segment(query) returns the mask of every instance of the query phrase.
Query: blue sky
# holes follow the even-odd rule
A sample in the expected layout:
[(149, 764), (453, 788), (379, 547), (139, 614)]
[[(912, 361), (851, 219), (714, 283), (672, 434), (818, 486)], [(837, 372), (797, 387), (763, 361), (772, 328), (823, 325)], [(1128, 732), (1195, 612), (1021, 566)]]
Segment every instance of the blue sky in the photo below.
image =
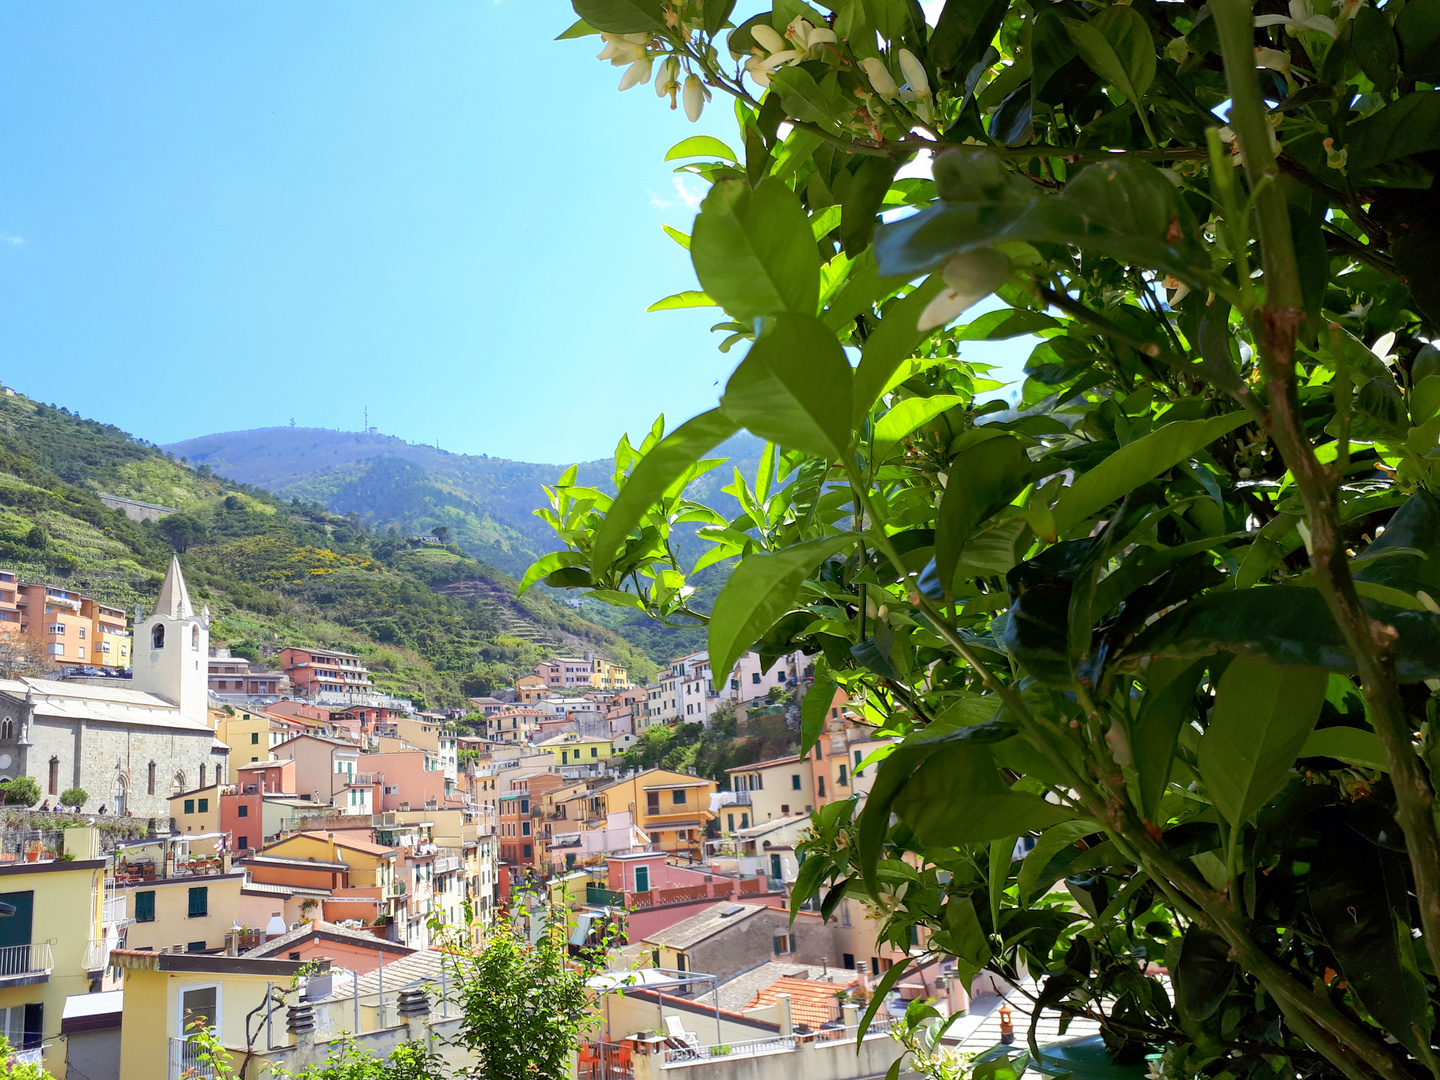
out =
[(698, 127), (667, 110), (645, 86), (617, 95), (618, 70), (594, 60), (597, 40), (551, 41), (574, 17), (563, 0), (390, 3), (256, 0), (242, 4), (11, 3), (0, 7), (0, 101), (0, 381), (161, 443), (216, 431), (284, 424), (359, 430), (365, 408), (380, 431), (452, 450), (558, 463), (608, 454), (621, 431), (643, 429), (662, 411), (674, 422), (710, 406), (738, 356), (718, 353), (714, 310), (644, 314), (648, 302), (695, 284), (686, 254), (660, 231), (662, 221), (688, 230), (700, 184), (681, 185), (662, 159), (669, 146), (698, 130), (728, 138), (733, 125), (719, 98)]

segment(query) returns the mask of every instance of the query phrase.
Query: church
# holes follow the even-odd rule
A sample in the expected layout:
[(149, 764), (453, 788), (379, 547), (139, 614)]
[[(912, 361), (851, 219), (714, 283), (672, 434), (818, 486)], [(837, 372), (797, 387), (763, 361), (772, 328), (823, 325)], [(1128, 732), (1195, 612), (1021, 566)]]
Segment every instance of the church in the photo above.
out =
[(154, 817), (168, 824), (170, 796), (225, 779), (228, 747), (217, 739), (208, 719), (209, 607), (196, 616), (177, 558), (172, 558), (152, 614), (137, 613), (132, 650), (133, 676), (126, 686), (28, 678), (0, 680), (0, 780), (27, 774), (36, 781), (44, 798), (54, 806), (60, 793), (78, 786), (90, 796), (83, 811)]

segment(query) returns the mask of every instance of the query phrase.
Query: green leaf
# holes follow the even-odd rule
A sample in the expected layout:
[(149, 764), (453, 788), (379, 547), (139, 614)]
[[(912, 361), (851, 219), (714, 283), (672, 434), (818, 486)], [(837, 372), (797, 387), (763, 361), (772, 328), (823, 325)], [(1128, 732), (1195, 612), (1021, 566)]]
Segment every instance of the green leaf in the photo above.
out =
[(989, 962), (992, 956), (991, 946), (980, 924), (973, 900), (968, 896), (962, 898), (952, 896), (943, 909), (944, 924), (949, 941), (949, 950), (959, 963), (957, 974), (968, 994), (973, 979)]
[(775, 553), (757, 553), (744, 558), (734, 569), (715, 602), (708, 630), (708, 643), (716, 688), (721, 689), (739, 657), (765, 633), (791, 606), (803, 581), (821, 562), (854, 543), (855, 534), (842, 534), (791, 546)]
[(1179, 733), (1192, 704), (1200, 676), (1208, 660), (1170, 659), (1155, 659), (1146, 670), (1146, 694), (1128, 733), (1131, 754), (1137, 777), (1138, 805), (1145, 820), (1153, 821), (1158, 817), (1160, 801), (1169, 781)]
[[(1220, 651), (1269, 658), (1276, 663), (1322, 667), (1335, 672), (1356, 674), (1355, 661), (1323, 598), (1315, 589), (1295, 586), (1278, 586), (1214, 593), (1185, 603), (1144, 631), (1126, 650), (1129, 664), (1140, 656), (1201, 657)], [(1398, 638), (1392, 650), (1398, 676), (1404, 682), (1440, 677), (1440, 616), (1428, 611), (1404, 610), (1381, 603), (1365, 601), (1366, 611), (1396, 631)]]
[(877, 216), (897, 170), (898, 161), (892, 158), (865, 157), (861, 159), (852, 176), (842, 201), (841, 240), (845, 253), (853, 258), (868, 246), (875, 229)]
[(574, 39), (595, 35), (601, 32), (588, 24), (583, 19), (577, 21), (555, 38), (556, 41)]
[(989, 900), (992, 926), (999, 927), (1001, 905), (1013, 863), (1013, 852), (1020, 836), (1012, 835), (992, 842), (989, 847), (988, 856)]
[(1057, 871), (1047, 874), (1051, 862), (1081, 839), (1100, 830), (1093, 821), (1075, 820), (1054, 825), (1043, 833), (1022, 863), (1017, 879), (1017, 890), (1021, 904), (1029, 906), (1043, 890), (1047, 890), (1064, 873), (1063, 866)]
[(649, 509), (665, 495), (693, 464), (735, 432), (739, 426), (717, 408), (689, 420), (652, 447), (636, 465), (621, 487), (603, 522), (595, 532), (591, 548), (591, 565), (595, 575), (604, 575), (631, 530), (636, 527)]
[(1142, 107), (1142, 99), (1155, 78), (1157, 66), (1156, 48), (1150, 31), (1143, 17), (1131, 7), (1117, 5), (1104, 8), (1088, 22), (1066, 19), (1065, 25), (1081, 57), (1100, 77), (1123, 94), (1138, 109)]
[(817, 671), (814, 683), (804, 696), (801, 707), (801, 729), (802, 741), (799, 753), (802, 759), (807, 758), (822, 732), (837, 689), (834, 679), (827, 674)]
[(1060, 325), (1055, 319), (1042, 312), (1010, 308), (985, 313), (966, 325), (959, 327), (955, 336), (956, 340), (1001, 340), (1028, 334), (1033, 334), (1041, 330), (1054, 328)]
[(985, 440), (964, 451), (953, 460), (936, 519), (936, 567), (942, 587), (950, 591), (956, 569), (967, 543), (979, 525), (1010, 503), (1030, 481), (1035, 469), (1022, 444), (1012, 436), (1005, 435)]
[(588, 559), (583, 553), (568, 551), (561, 551), (544, 556), (532, 564), (523, 576), (517, 589), (517, 596), (522, 595), (537, 582), (559, 569), (584, 565)]
[(1175, 1003), (1182, 1018), (1190, 1025), (1196, 1025), (1213, 1015), (1229, 991), (1240, 968), (1229, 957), (1230, 945), (1219, 935), (1193, 923), (1185, 932), (1175, 973)]
[(647, 312), (702, 307), (715, 307), (720, 306), (704, 292), (696, 290), (686, 290), (679, 293), (673, 294), (652, 304), (645, 309)]
[(954, 395), (939, 394), (928, 398), (908, 398), (898, 403), (887, 412), (875, 426), (873, 438), (873, 460), (878, 461), (883, 460), (895, 445), (916, 429), (925, 426), (952, 409), (964, 405), (967, 399)]
[(712, 36), (725, 26), (735, 6), (735, 0), (712, 0), (704, 5), (704, 22), (706, 33)]
[(780, 180), (766, 178), (754, 191), (742, 180), (726, 180), (716, 184), (704, 201), (690, 237), (692, 259), (703, 290), (736, 319), (746, 322), (759, 316), (787, 312), (813, 316), (819, 306), (820, 260), (804, 210), (793, 192)]
[(1414, 1053), (1430, 1040), (1426, 990), (1416, 962), (1414, 941), (1404, 918), (1413, 907), (1400, 859), (1344, 828), (1338, 828), (1309, 854), (1310, 869), (1304, 880), (1312, 914), (1348, 986), (1379, 1025)]
[(1306, 740), (1298, 756), (1303, 758), (1316, 757), (1329, 757), (1356, 766), (1386, 772), (1390, 770), (1382, 743), (1372, 731), (1346, 726), (1335, 726), (1314, 730)]
[(785, 65), (771, 74), (771, 84), (773, 91), (779, 94), (787, 116), (806, 123), (819, 123), (828, 119), (836, 104), (823, 86), (803, 67)]
[(783, 314), (763, 321), (759, 336), (727, 383), (720, 407), (725, 414), (755, 434), (784, 447), (835, 460), (846, 454), (851, 432), (849, 420), (852, 411), (851, 370), (836, 336), (820, 321), (810, 316)]
[(1420, 91), (1402, 95), (1398, 100), (1348, 127), (1346, 148), (1348, 170), (1355, 173), (1396, 159), (1440, 148), (1440, 95), (1433, 91)]
[(1250, 418), (1248, 412), (1236, 412), (1203, 420), (1179, 421), (1164, 425), (1152, 433), (1127, 444), (1076, 479), (1061, 495), (1054, 508), (1055, 525), (1063, 534), (1141, 485), (1191, 457), (1211, 443), (1247, 422)]
[(936, 22), (927, 50), (932, 60), (942, 72), (966, 73), (979, 61), (999, 30), (1009, 5), (1008, 0), (947, 0)]
[(855, 370), (854, 422), (857, 426), (874, 405), (892, 375), (904, 361), (912, 357), (919, 346), (933, 331), (918, 331), (919, 316), (945, 285), (939, 275), (933, 275), (891, 307), (865, 340), (859, 365)]
[(1240, 656), (1228, 666), (1220, 680), (1208, 727), (1200, 741), (1198, 751), (1199, 769), (1212, 802), (1233, 828), (1239, 827), (1283, 786), (1286, 776), (1314, 726), (1325, 697), (1327, 674), (1321, 668), (1283, 667), (1265, 660)]
[[(1420, 488), (1393, 514), (1380, 537), (1366, 548), (1352, 565), (1356, 580), (1385, 586), (1412, 595), (1423, 590), (1434, 600), (1440, 601), (1440, 500)], [(1385, 554), (1405, 550), (1405, 554)]]
[[(1073, 817), (1072, 811), (1030, 794), (1014, 791), (1002, 780), (990, 748), (985, 743), (963, 742), (940, 747), (908, 778), (891, 805), (894, 812), (913, 829), (920, 844), (927, 847), (950, 847), (965, 844), (980, 844), (1018, 833), (1029, 832)], [(900, 757), (897, 752), (885, 760), (882, 770)]]
[(697, 157), (718, 157), (739, 164), (740, 160), (732, 149), (724, 142), (714, 137), (706, 135), (699, 135), (689, 137), (674, 145), (665, 155), (665, 161)]
[(1371, 80), (1377, 93), (1387, 97), (1395, 88), (1399, 75), (1399, 48), (1388, 16), (1376, 8), (1366, 5), (1355, 9), (1352, 34), (1353, 54), (1361, 69)]
[(663, 31), (665, 27), (662, 0), (572, 0), (572, 6), (576, 14), (585, 22), (599, 31), (616, 34), (624, 34)]
[(1432, 82), (1440, 81), (1440, 0), (1410, 0), (1395, 18), (1394, 29), (1400, 43), (1404, 58), (1404, 66), (1407, 77)]
[(905, 956), (886, 971), (874, 989), (872, 998), (860, 1022), (857, 1033), (857, 1051), (873, 1018), (895, 984), (914, 959), (910, 956)]

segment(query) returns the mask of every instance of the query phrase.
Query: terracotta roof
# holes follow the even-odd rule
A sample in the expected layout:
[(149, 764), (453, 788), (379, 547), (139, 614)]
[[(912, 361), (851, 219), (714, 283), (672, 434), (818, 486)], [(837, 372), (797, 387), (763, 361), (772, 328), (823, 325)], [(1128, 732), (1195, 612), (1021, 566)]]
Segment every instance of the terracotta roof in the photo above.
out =
[(796, 1025), (805, 1024), (814, 1029), (841, 1016), (836, 996), (837, 992), (856, 986), (856, 979), (842, 986), (835, 983), (794, 977), (781, 977), (758, 993), (741, 1011), (776, 1005), (777, 994), (790, 994), (791, 1021)]
[(418, 951), (408, 946), (377, 937), (373, 934), (320, 920), (301, 922), (299, 927), (247, 951), (243, 955), (249, 957), (267, 957), (288, 949), (291, 945), (313, 939), (349, 944), (362, 948), (408, 955)]

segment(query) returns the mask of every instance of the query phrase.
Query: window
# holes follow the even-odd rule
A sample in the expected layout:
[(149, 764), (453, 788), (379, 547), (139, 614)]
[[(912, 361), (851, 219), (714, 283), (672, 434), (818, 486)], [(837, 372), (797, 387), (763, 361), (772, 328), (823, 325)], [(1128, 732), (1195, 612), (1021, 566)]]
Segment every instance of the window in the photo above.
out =
[(797, 791), (802, 789), (802, 780), (800, 774), (792, 774), (792, 789)]
[(86, 628), (84, 627), (77, 628), (78, 637), (81, 641), (86, 639)]
[(48, 628), (48, 632), (53, 635), (60, 636), (64, 636), (66, 633), (66, 628), (64, 624), (60, 623), (50, 624)]
[(672, 791), (672, 804), (677, 805), (682, 805), (686, 803), (686, 793), (684, 789), (676, 789)]
[(529, 820), (522, 822), (521, 835), (526, 836), (531, 836), (531, 823)]
[(198, 625), (193, 625), (191, 629), (191, 648), (197, 651), (200, 647), (200, 631)]
[(529, 800), (523, 797), (520, 801), (520, 814), (525, 815), (529, 813)]
[(155, 899), (156, 895), (154, 891), (145, 891), (135, 893), (135, 917), (137, 922), (150, 922), (155, 921)]
[(237, 850), (244, 851), (249, 849), (248, 836), (242, 835), (237, 838)]
[(598, 747), (590, 747), (590, 756), (593, 758), (598, 758)]
[(850, 907), (848, 901), (842, 901), (840, 905), (840, 919), (842, 927), (849, 928), (852, 924)]
[(842, 953), (842, 961), (843, 967), (849, 970), (854, 970), (856, 965), (854, 954), (846, 953)]
[(218, 987), (211, 985), (183, 990), (180, 997), (181, 1021), (178, 1030), (189, 1030), (191, 1025), (198, 1021), (213, 1029), (217, 1028), (219, 1019), (218, 1000)]
[(188, 815), (195, 812), (195, 799), (186, 799), (184, 802), (184, 807), (183, 812)]
[(244, 818), (248, 817), (248, 805), (242, 804), (238, 806), (237, 817)]
[(253, 745), (257, 745), (259, 742), (259, 732), (251, 732), (250, 735), (250, 743)]
[(54, 643), (49, 645), (47, 650), (50, 655), (61, 656), (65, 655), (65, 649), (63, 644)]
[(843, 763), (839, 763), (839, 772), (837, 780), (837, 784), (840, 786), (848, 786), (847, 771), (847, 766)]
[(741, 828), (744, 829), (749, 827), (748, 813), (742, 813), (741, 818)]
[(523, 848), (523, 856), (526, 860), (532, 858), (532, 845), (526, 844)]
[(189, 942), (186, 949), (187, 953), (204, 953), (207, 943), (203, 940)]
[(650, 867), (641, 865), (634, 868), (634, 890), (637, 892), (648, 892), (650, 889)]
[(198, 801), (198, 806), (197, 808), (199, 813), (207, 813), (209, 808), (209, 802), (208, 798), (200, 798)]
[(658, 814), (660, 811), (660, 796), (658, 791), (650, 791), (646, 793), (647, 813), (652, 814)]
[(156, 784), (157, 766), (153, 761), (148, 764), (147, 781), (147, 793), (153, 796), (156, 792)]
[(198, 787), (203, 789), (206, 785), (207, 773), (207, 766), (202, 764), (200, 767), (199, 776), (199, 782)]
[(786, 955), (793, 951), (793, 935), (779, 934), (774, 936), (772, 941), (773, 949), (775, 955)]
[(85, 646), (77, 646), (77, 657), (80, 659), (85, 659), (86, 655), (86, 650)]
[(817, 796), (823, 799), (826, 795), (826, 789), (825, 780), (823, 776), (816, 777), (817, 787)]
[(789, 804), (782, 804), (780, 809), (781, 809), (782, 816), (788, 816), (790, 812), (790, 808)]
[(208, 917), (208, 887), (193, 887), (188, 890), (188, 918)]
[(732, 813), (727, 814), (727, 831), (731, 832), (735, 832), (735, 821), (734, 814)]
[(761, 673), (752, 673), (752, 684), (761, 684)]
[(163, 625), (157, 625), (152, 628), (152, 649), (160, 649), (164, 647), (165, 641), (165, 631)]
[(53, 795), (58, 794), (59, 780), (59, 762), (57, 757), (52, 757), (49, 761), (48, 794)]

